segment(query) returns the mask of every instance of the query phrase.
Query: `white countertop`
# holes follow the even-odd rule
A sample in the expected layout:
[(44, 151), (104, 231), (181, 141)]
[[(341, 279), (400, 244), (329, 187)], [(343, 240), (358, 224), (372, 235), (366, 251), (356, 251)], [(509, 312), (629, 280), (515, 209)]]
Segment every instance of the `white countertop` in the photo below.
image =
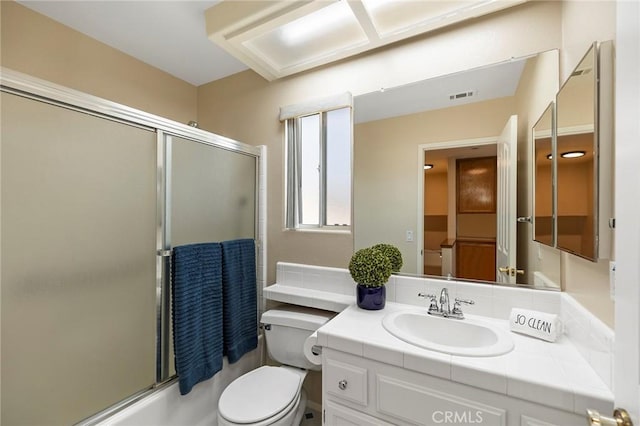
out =
[[(563, 336), (557, 341), (552, 343), (511, 332), (515, 347), (513, 351), (503, 355), (491, 357), (476, 357), (454, 356), (417, 347), (394, 337), (382, 327), (382, 318), (388, 313), (406, 309), (415, 310), (415, 306), (388, 302), (383, 310), (375, 311), (362, 310), (353, 304), (318, 330), (318, 345), (479, 388), (584, 415), (588, 407), (608, 412), (613, 408), (613, 396), (610, 390), (567, 338)], [(484, 317), (475, 317), (509, 331), (508, 321)]]

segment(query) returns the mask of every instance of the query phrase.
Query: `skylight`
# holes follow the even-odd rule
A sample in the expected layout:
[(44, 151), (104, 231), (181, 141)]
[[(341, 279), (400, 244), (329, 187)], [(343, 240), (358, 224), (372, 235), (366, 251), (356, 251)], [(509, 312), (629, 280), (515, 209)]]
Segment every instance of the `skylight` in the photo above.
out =
[(223, 0), (205, 11), (208, 37), (214, 42), (268, 80), (272, 80), (316, 67), (439, 28), (520, 4), (529, 0), (440, 0), (420, 1), (398, 0), (320, 0), (298, 1), (284, 0), (247, 2), (230, 0)]

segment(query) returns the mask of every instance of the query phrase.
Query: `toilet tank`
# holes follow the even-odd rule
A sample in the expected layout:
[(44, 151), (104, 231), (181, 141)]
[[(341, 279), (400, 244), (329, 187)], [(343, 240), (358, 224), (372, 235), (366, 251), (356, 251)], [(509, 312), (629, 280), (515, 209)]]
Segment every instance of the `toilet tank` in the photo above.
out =
[(309, 308), (294, 306), (283, 306), (264, 312), (261, 318), (261, 322), (264, 326), (264, 330), (269, 356), (274, 360), (286, 365), (319, 371), (320, 367), (310, 363), (303, 354), (303, 346), (306, 339), (314, 332), (333, 317), (336, 313)]

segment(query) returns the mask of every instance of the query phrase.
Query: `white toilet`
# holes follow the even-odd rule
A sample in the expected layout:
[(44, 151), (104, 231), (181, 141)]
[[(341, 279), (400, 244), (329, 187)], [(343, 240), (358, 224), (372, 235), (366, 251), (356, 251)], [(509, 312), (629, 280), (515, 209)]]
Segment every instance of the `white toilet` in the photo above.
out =
[(263, 366), (247, 373), (233, 381), (223, 392), (218, 403), (218, 425), (264, 426), (269, 425), (299, 425), (306, 407), (306, 394), (301, 387), (308, 370), (320, 370), (321, 366), (311, 363), (303, 354), (303, 346), (306, 339), (336, 313), (294, 306), (286, 306), (266, 311), (260, 319), (264, 327), (267, 348), (271, 358), (283, 364), (281, 367)]

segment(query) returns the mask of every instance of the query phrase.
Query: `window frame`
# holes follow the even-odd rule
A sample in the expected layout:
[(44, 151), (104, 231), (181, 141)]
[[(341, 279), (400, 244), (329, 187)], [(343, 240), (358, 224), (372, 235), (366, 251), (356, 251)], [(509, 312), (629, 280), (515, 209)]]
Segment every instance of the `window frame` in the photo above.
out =
[[(284, 180), (285, 206), (285, 230), (300, 231), (313, 231), (343, 233), (351, 233), (353, 222), (353, 183), (354, 167), (353, 156), (354, 152), (353, 141), (353, 110), (351, 106), (339, 106), (334, 108), (329, 108), (318, 111), (307, 113), (285, 119), (285, 176)], [(327, 219), (327, 114), (332, 111), (348, 108), (349, 115), (349, 184), (350, 188), (349, 199), (349, 223), (345, 225), (331, 225), (326, 223)], [(302, 213), (302, 184), (301, 173), (302, 169), (301, 142), (301, 120), (306, 117), (318, 115), (319, 119), (319, 186), (318, 190), (319, 200), (318, 224), (307, 224), (301, 223)]]

